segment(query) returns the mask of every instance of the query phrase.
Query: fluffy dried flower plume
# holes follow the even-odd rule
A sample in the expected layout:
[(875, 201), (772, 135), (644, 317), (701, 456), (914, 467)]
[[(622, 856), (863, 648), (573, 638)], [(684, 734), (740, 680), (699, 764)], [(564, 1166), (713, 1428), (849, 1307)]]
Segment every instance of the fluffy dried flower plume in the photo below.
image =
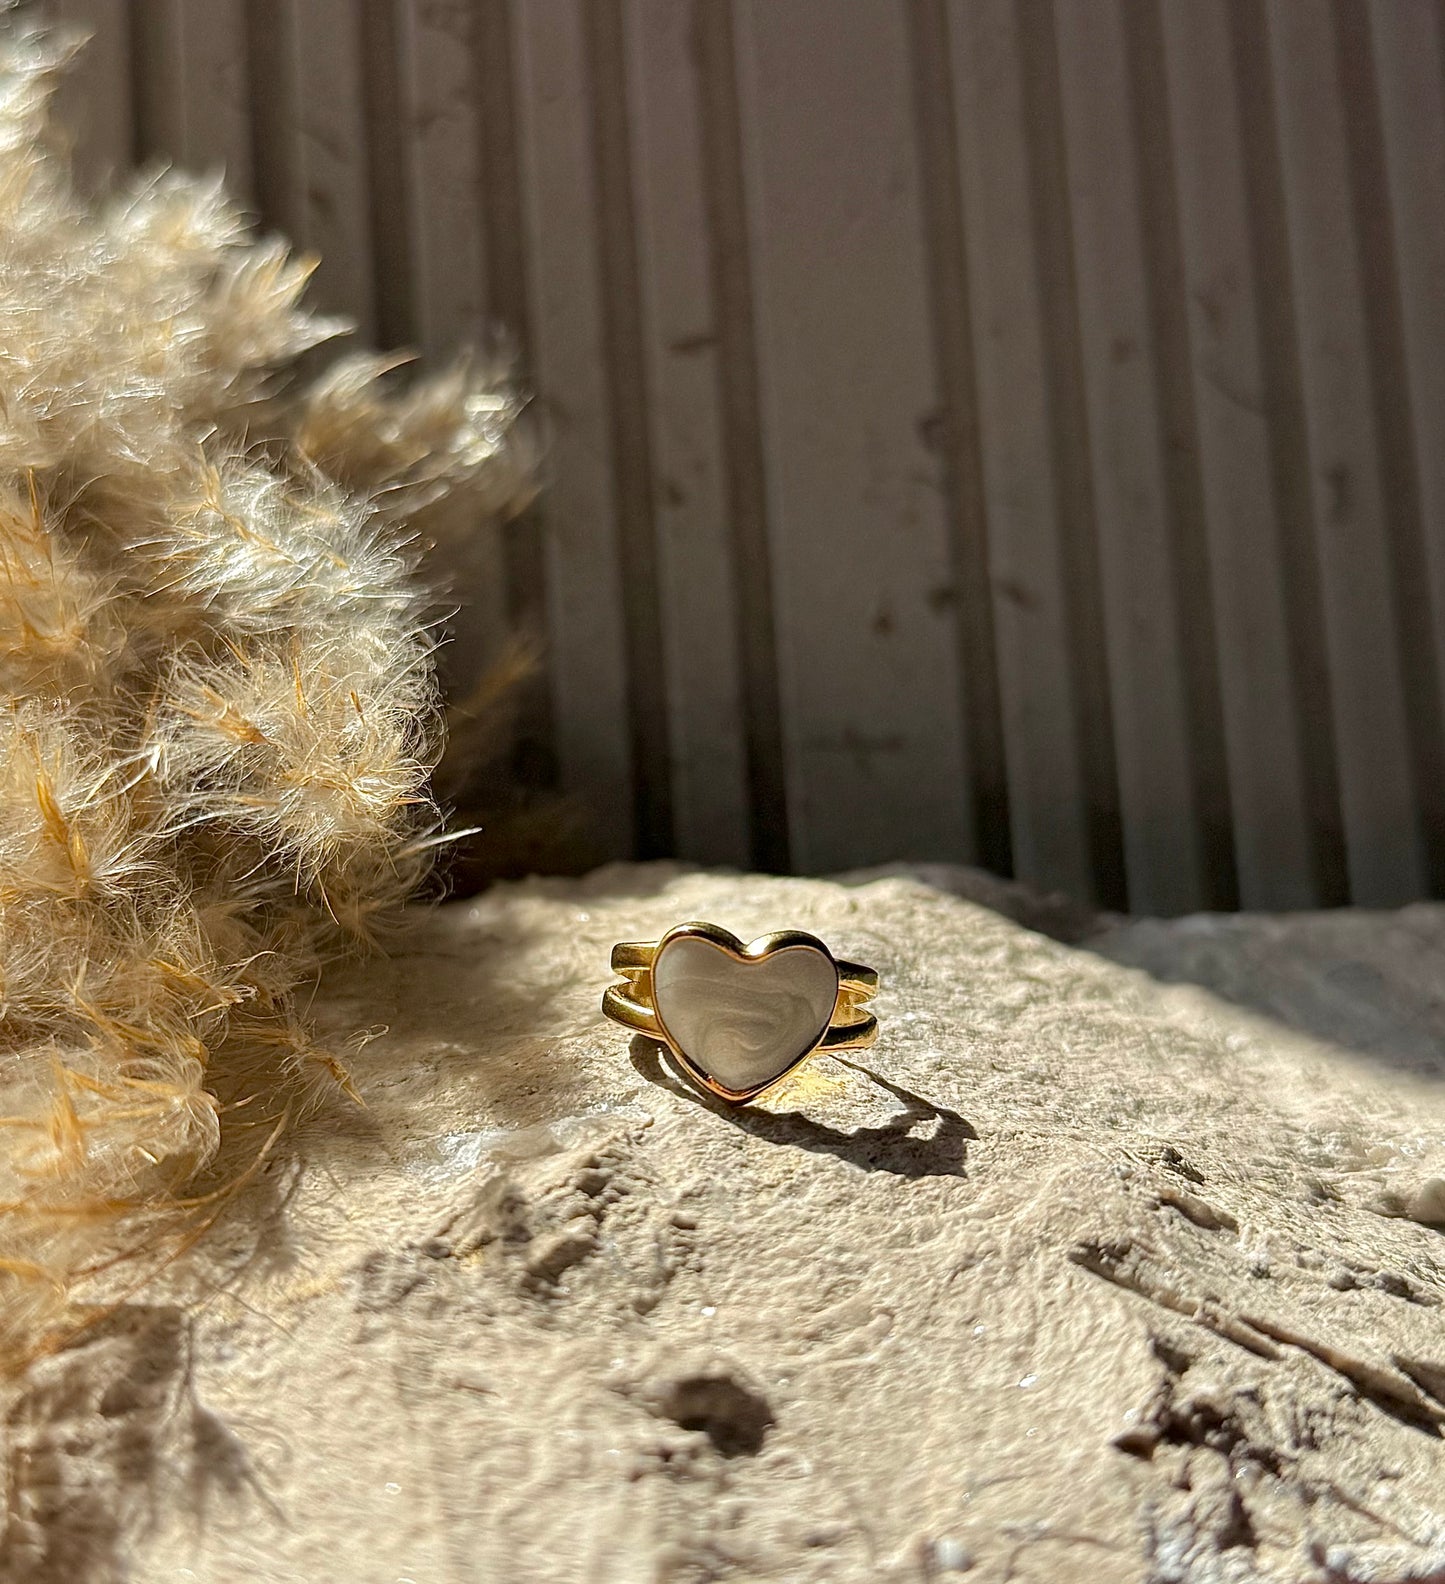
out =
[(341, 1056), (315, 1044), (297, 995), (329, 957), (368, 944), (424, 878), (441, 817), (427, 790), (441, 742), (431, 631), (415, 573), (426, 542), (527, 503), (534, 469), (516, 426), (521, 403), (500, 370), (465, 365), (396, 394), (382, 387), (392, 361), (352, 355), (310, 388), (288, 394), (277, 373), (300, 353), (345, 328), (301, 306), (310, 267), (277, 242), (257, 239), (217, 182), (152, 173), (97, 205), (78, 198), (47, 118), (52, 89), (75, 44), (27, 25), (0, 7), (0, 796), (0, 1358), (17, 1358), (84, 1314), (82, 1278), (131, 1247), (165, 1250), (223, 1191), (203, 1175), (238, 1130), (259, 1150), (307, 1105), (351, 1085)]

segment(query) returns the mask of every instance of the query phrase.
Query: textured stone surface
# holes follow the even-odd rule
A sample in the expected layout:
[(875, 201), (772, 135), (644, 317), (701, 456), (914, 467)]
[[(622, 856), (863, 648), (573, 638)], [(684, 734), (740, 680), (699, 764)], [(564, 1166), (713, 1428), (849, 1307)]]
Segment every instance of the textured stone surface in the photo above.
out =
[[(332, 986), (321, 1013), (338, 1033), (385, 1025), (355, 1064), (367, 1111), (331, 1113), (269, 1170), (204, 1251), (216, 1290), (187, 1314), (157, 1291), (34, 1372), (6, 1409), (11, 1520), (3, 1554), (5, 1582), (380, 1584), (940, 1581), (1424, 1581), (1445, 1571), (1445, 1236), (1433, 1226), (1445, 1177), (1444, 915), (1434, 908), (1375, 918), (1122, 925), (1073, 948), (905, 877), (858, 885), (690, 875), (650, 868), (607, 871), (580, 885), (526, 884), (420, 919), (400, 954)], [(884, 972), (881, 1042), (856, 1061), (816, 1060), (759, 1107), (727, 1112), (674, 1080), (598, 1012), (609, 948), (696, 916), (743, 935), (797, 925)]]
[(747, 961), (699, 936), (677, 936), (666, 942), (657, 954), (653, 971), (654, 1004), (665, 1032), (694, 1065), (736, 1094), (753, 1091), (786, 1071), (821, 1038), (830, 1021), (838, 995), (838, 974), (832, 962), (813, 946), (794, 946)]

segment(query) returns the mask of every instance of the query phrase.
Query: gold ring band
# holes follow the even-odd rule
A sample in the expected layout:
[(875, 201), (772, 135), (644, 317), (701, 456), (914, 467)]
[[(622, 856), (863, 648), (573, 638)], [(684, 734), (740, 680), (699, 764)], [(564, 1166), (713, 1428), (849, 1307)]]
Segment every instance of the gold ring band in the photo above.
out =
[(836, 959), (819, 938), (796, 929), (773, 932), (746, 944), (717, 925), (695, 922), (679, 925), (654, 942), (621, 942), (611, 949), (611, 969), (623, 980), (605, 990), (601, 1010), (614, 1022), (667, 1046), (685, 1076), (704, 1091), (737, 1105), (755, 1099), (816, 1053), (866, 1047), (878, 1037), (878, 1021), (864, 1006), (879, 990), (879, 975), (871, 967)]

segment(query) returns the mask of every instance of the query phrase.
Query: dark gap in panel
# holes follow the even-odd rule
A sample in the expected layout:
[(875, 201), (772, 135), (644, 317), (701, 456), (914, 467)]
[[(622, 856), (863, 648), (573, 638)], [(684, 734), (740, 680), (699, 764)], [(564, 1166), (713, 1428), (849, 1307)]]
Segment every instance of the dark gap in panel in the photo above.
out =
[(132, 0), (126, 13), (129, 29), (129, 66), (131, 75), (133, 135), (131, 164), (141, 166), (164, 160), (178, 160), (183, 150), (168, 146), (172, 127), (166, 109), (169, 96), (166, 80), (166, 20), (163, 0)]
[(411, 345), (416, 335), (411, 248), (413, 208), (407, 158), (410, 130), (410, 109), (401, 79), (402, 55), (396, 0), (362, 0), (359, 17), (365, 153), (368, 176), (369, 227), (377, 346), (382, 350)]
[(948, 42), (948, 23), (943, 0), (913, 0), (909, 10), (915, 109), (920, 154), (921, 194), (943, 438), (942, 470), (956, 588), (953, 603), (961, 696), (966, 772), (971, 782), (974, 861), (999, 875), (1013, 875), (1008, 778), (996, 647), (988, 536), (974, 371), (974, 346)]
[(1239, 888), (1210, 560), (1192, 378), (1184, 266), (1175, 188), (1172, 136), (1166, 99), (1164, 45), (1159, 0), (1128, 0), (1123, 11), (1133, 141), (1138, 152), (1138, 186), (1145, 252), (1147, 300), (1159, 414), (1177, 628), (1181, 651), (1189, 758), (1199, 835), (1206, 908), (1231, 912), (1239, 907)]
[(735, 44), (730, 6), (718, 0), (694, 0), (693, 21), (698, 72), (703, 164), (709, 201), (711, 282), (717, 332), (720, 399), (732, 531), (752, 863), (760, 871), (785, 872), (791, 867), (785, 765), (772, 589), (765, 454), (761, 429), (759, 374)]
[(1089, 846), (1098, 904), (1122, 912), (1128, 905), (1120, 799), (1092, 483), (1057, 48), (1052, 0), (1017, 0), (1031, 209), (1049, 369), (1046, 394), (1062, 557), (1062, 573), (1083, 786), (1087, 803)]
[(1253, 276), (1257, 302), (1272, 478), (1284, 572), (1283, 587), (1295, 719), (1297, 724), (1316, 893), (1325, 907), (1348, 904), (1349, 886), (1319, 564), (1314, 535), (1309, 456), (1290, 269), (1290, 253), (1267, 29), (1262, 0), (1229, 0), (1231, 41), (1239, 98)]
[(1375, 437), (1380, 464), (1384, 522), (1391, 567), (1394, 616), (1415, 796), (1432, 895), (1445, 895), (1445, 723), (1434, 647), (1428, 558), (1406, 371), (1403, 319), (1373, 46), (1364, 0), (1334, 0), (1337, 65), (1346, 132), (1347, 162), (1367, 336)]
[(658, 567), (647, 375), (636, 244), (626, 52), (622, 0), (586, 0), (585, 17), (595, 187), (594, 204), (602, 312), (603, 353), (611, 429), (611, 466), (624, 621), (628, 719), (634, 802), (635, 857), (646, 860), (672, 854), (674, 847), (669, 708)]
[(296, 78), (294, 42), (284, 0), (249, 0), (244, 9), (246, 59), (254, 197), (263, 227), (295, 237), (297, 217), (292, 199), (295, 190)]
[(514, 45), (508, 0), (478, 0), (472, 15), (472, 45), (474, 53), (474, 100), (478, 114), (478, 166), (482, 188), (483, 238), (489, 311), (510, 336), (517, 338), (525, 354), (530, 332), (530, 310), (525, 249), (525, 227), (514, 67)]
[[(479, 119), (479, 172), (488, 312), (501, 334), (517, 346), (523, 378), (528, 374), (531, 334), (519, 125), (514, 72), (514, 45), (508, 0), (476, 0), (473, 16), (475, 102)], [(548, 627), (546, 561), (539, 509), (533, 508), (503, 526), (507, 612), (512, 633), (544, 655), (543, 664), (518, 685), (511, 762), (512, 778), (522, 796), (555, 794), (560, 784), (551, 689), (544, 667)]]

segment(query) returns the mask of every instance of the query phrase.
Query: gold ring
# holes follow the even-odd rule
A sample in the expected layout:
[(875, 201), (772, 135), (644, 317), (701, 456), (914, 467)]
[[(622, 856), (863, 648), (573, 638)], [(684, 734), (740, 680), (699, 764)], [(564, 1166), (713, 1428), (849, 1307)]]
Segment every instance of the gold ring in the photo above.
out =
[(667, 1046), (681, 1071), (699, 1088), (730, 1103), (746, 1104), (786, 1077), (815, 1053), (867, 1047), (877, 1038), (878, 1020), (863, 1007), (877, 992), (879, 980), (875, 969), (836, 959), (822, 941), (805, 931), (785, 930), (763, 935), (746, 945), (720, 926), (694, 921), (673, 927), (656, 942), (624, 942), (612, 947), (611, 969), (623, 979), (606, 990), (601, 1007), (608, 1018)]

